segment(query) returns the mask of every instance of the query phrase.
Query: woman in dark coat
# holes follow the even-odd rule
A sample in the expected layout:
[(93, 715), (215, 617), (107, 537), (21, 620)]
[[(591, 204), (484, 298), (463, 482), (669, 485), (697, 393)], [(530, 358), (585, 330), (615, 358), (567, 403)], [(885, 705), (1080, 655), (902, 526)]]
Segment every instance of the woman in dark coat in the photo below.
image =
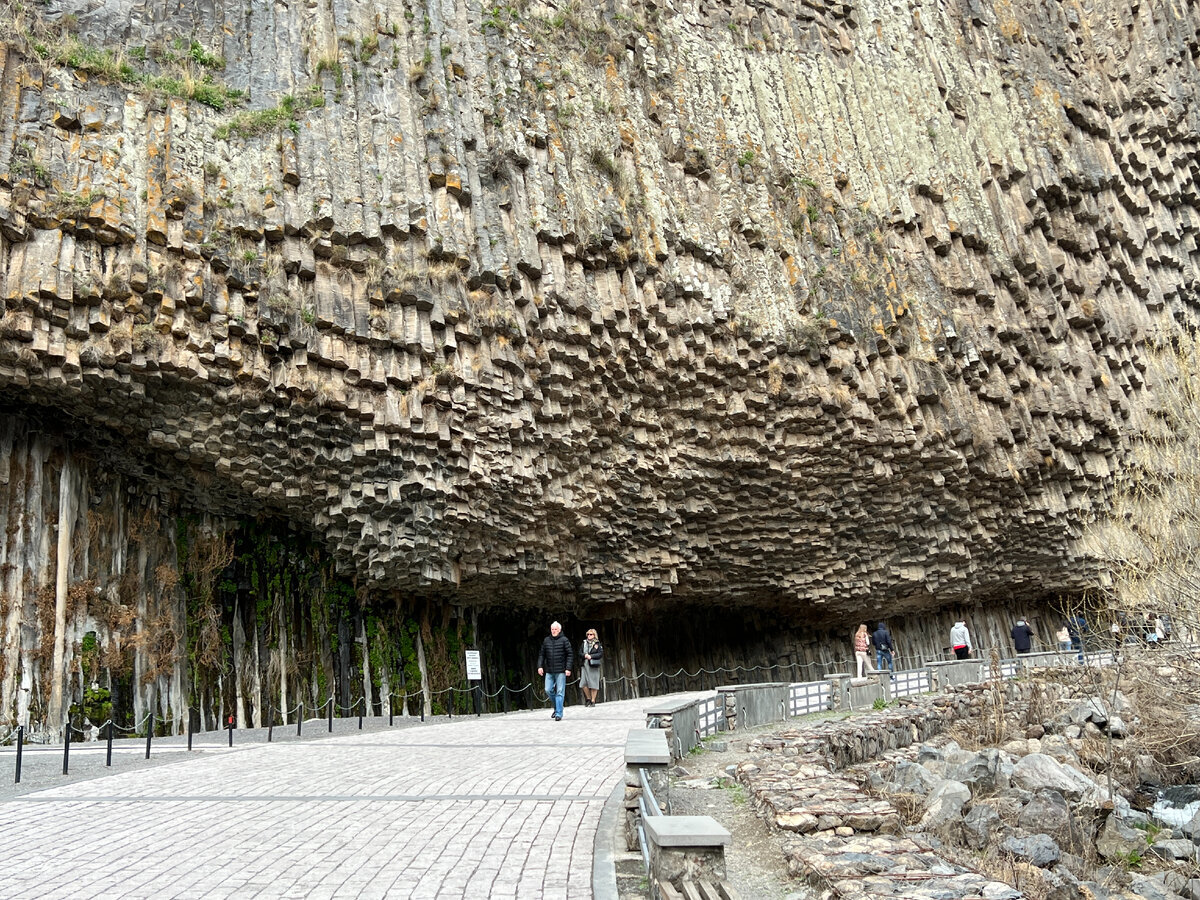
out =
[(580, 685), (584, 698), (585, 706), (595, 707), (601, 681), (603, 648), (599, 640), (595, 629), (589, 629), (585, 639), (580, 648), (579, 655), (581, 660), (580, 673)]

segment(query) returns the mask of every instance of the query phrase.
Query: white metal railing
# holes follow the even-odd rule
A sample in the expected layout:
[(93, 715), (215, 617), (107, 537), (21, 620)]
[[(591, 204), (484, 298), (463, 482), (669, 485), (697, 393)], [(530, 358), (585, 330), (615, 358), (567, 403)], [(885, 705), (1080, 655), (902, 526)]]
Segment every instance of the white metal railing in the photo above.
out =
[(831, 690), (830, 684), (826, 681), (819, 682), (794, 683), (789, 686), (788, 701), (788, 714), (793, 717), (810, 713), (827, 710), (830, 702)]
[[(701, 739), (725, 731), (727, 727), (723, 694), (719, 693), (677, 706), (671, 711), (675, 732), (675, 751), (679, 757), (699, 744)], [(1001, 659), (999, 665), (1001, 678), (1007, 679), (1018, 677), (1026, 667), (1044, 665), (1070, 665), (1105, 666), (1114, 664), (1114, 651), (1110, 649), (1084, 652), (1077, 650), (1056, 650)], [(786, 703), (781, 705), (781, 718), (799, 716), (830, 709), (833, 701), (833, 689), (829, 680), (789, 683)], [(955, 663), (951, 660), (928, 664), (916, 669), (897, 671), (891, 675), (890, 696), (896, 698), (932, 692), (935, 684), (934, 670)], [(980, 677), (985, 679), (991, 675), (986, 659), (975, 656), (970, 661), (980, 668)], [(647, 727), (658, 727), (657, 716), (647, 720)]]
[(710, 697), (698, 701), (696, 705), (696, 732), (698, 738), (708, 737), (726, 730), (724, 699), (722, 695), (716, 694)]
[(931, 677), (927, 668), (913, 670), (897, 671), (893, 674), (893, 680), (891, 690), (892, 696), (897, 697), (910, 696), (928, 692), (932, 690)]

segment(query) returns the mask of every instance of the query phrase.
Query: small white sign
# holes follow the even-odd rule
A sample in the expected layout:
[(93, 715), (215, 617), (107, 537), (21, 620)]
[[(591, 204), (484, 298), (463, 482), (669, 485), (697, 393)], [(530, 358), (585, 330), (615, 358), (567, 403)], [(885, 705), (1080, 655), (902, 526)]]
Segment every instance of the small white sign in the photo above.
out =
[(467, 677), (469, 681), (482, 681), (480, 657), (480, 652), (477, 650), (465, 650), (465, 656)]

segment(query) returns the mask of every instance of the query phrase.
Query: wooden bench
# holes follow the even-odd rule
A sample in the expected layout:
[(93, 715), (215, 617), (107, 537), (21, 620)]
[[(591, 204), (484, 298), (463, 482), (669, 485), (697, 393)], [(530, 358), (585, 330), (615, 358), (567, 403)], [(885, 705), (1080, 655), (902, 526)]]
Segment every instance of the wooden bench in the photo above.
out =
[(678, 889), (669, 883), (660, 883), (659, 888), (662, 900), (741, 900), (741, 895), (737, 892), (725, 881), (713, 882), (701, 880), (696, 882), (690, 881), (680, 881)]

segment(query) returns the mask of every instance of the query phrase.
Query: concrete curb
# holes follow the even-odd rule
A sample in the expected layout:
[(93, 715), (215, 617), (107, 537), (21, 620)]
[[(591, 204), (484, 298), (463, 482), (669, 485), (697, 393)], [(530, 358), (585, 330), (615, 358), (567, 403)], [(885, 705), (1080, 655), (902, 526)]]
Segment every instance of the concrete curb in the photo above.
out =
[(613, 844), (621, 824), (625, 784), (623, 772), (613, 790), (605, 802), (597, 828), (593, 850), (593, 873), (592, 880), (593, 900), (618, 900), (619, 894), (616, 879), (616, 873)]

